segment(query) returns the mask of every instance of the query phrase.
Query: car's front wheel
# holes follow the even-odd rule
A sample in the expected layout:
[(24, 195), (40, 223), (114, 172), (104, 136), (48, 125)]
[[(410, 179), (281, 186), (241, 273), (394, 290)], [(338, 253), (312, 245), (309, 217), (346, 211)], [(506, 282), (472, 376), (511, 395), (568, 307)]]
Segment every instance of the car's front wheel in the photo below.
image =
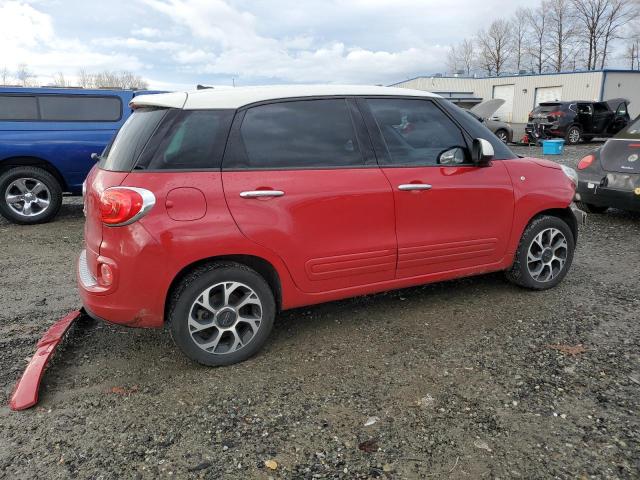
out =
[(183, 353), (196, 362), (210, 366), (228, 365), (246, 360), (257, 352), (265, 342), (272, 328), (276, 310), (273, 292), (263, 277), (249, 267), (235, 263), (216, 263), (199, 268), (183, 279), (172, 296), (168, 320), (172, 337)]
[(501, 141), (505, 144), (507, 144), (509, 141), (509, 136), (507, 131), (503, 129), (499, 129), (499, 130), (495, 132), (495, 134), (498, 138)]
[(523, 287), (538, 290), (542, 290), (554, 287), (565, 277), (572, 263), (575, 246), (575, 242), (573, 234), (567, 223), (557, 217), (544, 215), (534, 218), (523, 232), (516, 254), (515, 260), (512, 266), (506, 273), (507, 278), (512, 282)]
[(44, 223), (52, 219), (58, 212), (62, 203), (62, 189), (55, 177), (42, 168), (27, 166), (20, 166), (9, 169), (0, 176), (0, 214), (13, 223), (24, 224), (31, 224)]

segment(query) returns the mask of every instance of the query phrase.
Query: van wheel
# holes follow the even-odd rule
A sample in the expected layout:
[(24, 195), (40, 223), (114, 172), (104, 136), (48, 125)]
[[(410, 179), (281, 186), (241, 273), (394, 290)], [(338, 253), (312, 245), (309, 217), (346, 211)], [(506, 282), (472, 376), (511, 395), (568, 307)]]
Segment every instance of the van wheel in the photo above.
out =
[(265, 342), (273, 326), (276, 308), (273, 293), (265, 279), (249, 267), (235, 263), (219, 263), (205, 266), (197, 269), (182, 280), (172, 296), (168, 319), (173, 340), (186, 356), (202, 365), (213, 366), (228, 365), (244, 361), (256, 353)]
[(26, 166), (12, 168), (0, 175), (0, 214), (11, 222), (19, 224), (35, 224), (48, 222), (57, 214), (62, 203), (62, 189), (55, 177), (42, 168)]
[(506, 273), (507, 279), (513, 283), (523, 287), (538, 290), (550, 289), (560, 283), (567, 273), (571, 265), (574, 253), (575, 243), (572, 231), (566, 223), (558, 217), (550, 216), (538, 216), (528, 225), (521, 238), (513, 265)]
[(579, 127), (574, 125), (574, 126), (569, 127), (566, 133), (565, 137), (567, 144), (575, 145), (579, 143), (580, 142), (582, 133), (580, 128)]

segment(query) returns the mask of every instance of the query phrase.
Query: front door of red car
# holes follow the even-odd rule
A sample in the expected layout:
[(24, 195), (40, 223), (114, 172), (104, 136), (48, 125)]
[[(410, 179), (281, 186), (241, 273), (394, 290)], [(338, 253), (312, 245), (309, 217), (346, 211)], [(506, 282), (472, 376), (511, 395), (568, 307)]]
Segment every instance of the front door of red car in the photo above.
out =
[[(444, 273), (446, 277), (465, 270), (498, 264), (505, 256), (512, 223), (514, 204), (511, 179), (502, 161), (494, 161), (491, 165), (482, 167), (471, 164), (466, 141), (461, 130), (433, 101), (426, 99), (367, 99), (365, 115), (373, 115), (377, 129), (374, 135), (380, 140), (376, 148), (378, 159), (394, 191), (398, 248), (398, 278)], [(379, 152), (379, 144), (384, 144), (386, 151)]]
[(279, 255), (287, 266), (296, 285), (304, 292), (321, 292), (394, 279), (397, 258), (396, 247), (393, 193), (385, 176), (377, 165), (366, 131), (354, 104), (343, 98), (285, 101), (251, 107), (236, 116), (223, 162), (223, 182), (226, 200), (234, 219), (245, 236)]

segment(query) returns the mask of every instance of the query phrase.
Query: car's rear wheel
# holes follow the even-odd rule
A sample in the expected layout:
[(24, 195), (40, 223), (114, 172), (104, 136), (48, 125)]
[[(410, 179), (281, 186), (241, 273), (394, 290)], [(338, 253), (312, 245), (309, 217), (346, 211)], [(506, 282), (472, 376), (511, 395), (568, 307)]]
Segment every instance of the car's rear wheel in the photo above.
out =
[(573, 125), (567, 129), (566, 136), (565, 134), (565, 139), (568, 144), (574, 145), (579, 143), (580, 142), (582, 133), (580, 128), (577, 126)]
[(273, 294), (267, 282), (258, 273), (244, 265), (234, 263), (210, 264), (200, 268), (184, 278), (172, 296), (169, 314), (170, 329), (173, 339), (183, 353), (196, 362), (210, 366), (228, 365), (246, 360), (257, 352), (265, 342), (273, 326), (276, 308)]
[(538, 290), (542, 290), (554, 287), (565, 277), (571, 265), (574, 253), (575, 243), (573, 233), (569, 227), (562, 219), (552, 216), (540, 216), (532, 220), (523, 233), (516, 253), (516, 257), (512, 266), (506, 273), (507, 278), (512, 282), (523, 287)]
[(501, 141), (506, 144), (509, 142), (509, 136), (507, 131), (503, 129), (500, 129), (496, 131), (495, 134), (498, 138)]
[(27, 166), (22, 166), (9, 169), (0, 176), (0, 214), (11, 222), (21, 224), (33, 224), (44, 223), (51, 220), (58, 212), (62, 203), (62, 189), (55, 177), (42, 168)]
[(608, 210), (609, 206), (598, 206), (593, 204), (582, 202), (578, 203), (579, 209), (580, 208), (588, 213), (596, 214), (600, 214), (604, 213)]

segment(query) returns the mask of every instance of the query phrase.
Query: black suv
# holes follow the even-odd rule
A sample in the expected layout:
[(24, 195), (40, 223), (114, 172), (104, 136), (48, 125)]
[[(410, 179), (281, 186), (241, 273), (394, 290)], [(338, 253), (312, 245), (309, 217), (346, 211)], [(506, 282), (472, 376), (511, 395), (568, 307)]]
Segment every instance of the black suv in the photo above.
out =
[(582, 141), (588, 142), (596, 137), (600, 138), (613, 136), (627, 126), (630, 121), (628, 110), (629, 100), (621, 98), (618, 98), (600, 102), (582, 101), (558, 102), (560, 101), (542, 103), (529, 114), (528, 121), (525, 130), (530, 140), (535, 141), (555, 137), (564, 138), (568, 144), (576, 144)]

